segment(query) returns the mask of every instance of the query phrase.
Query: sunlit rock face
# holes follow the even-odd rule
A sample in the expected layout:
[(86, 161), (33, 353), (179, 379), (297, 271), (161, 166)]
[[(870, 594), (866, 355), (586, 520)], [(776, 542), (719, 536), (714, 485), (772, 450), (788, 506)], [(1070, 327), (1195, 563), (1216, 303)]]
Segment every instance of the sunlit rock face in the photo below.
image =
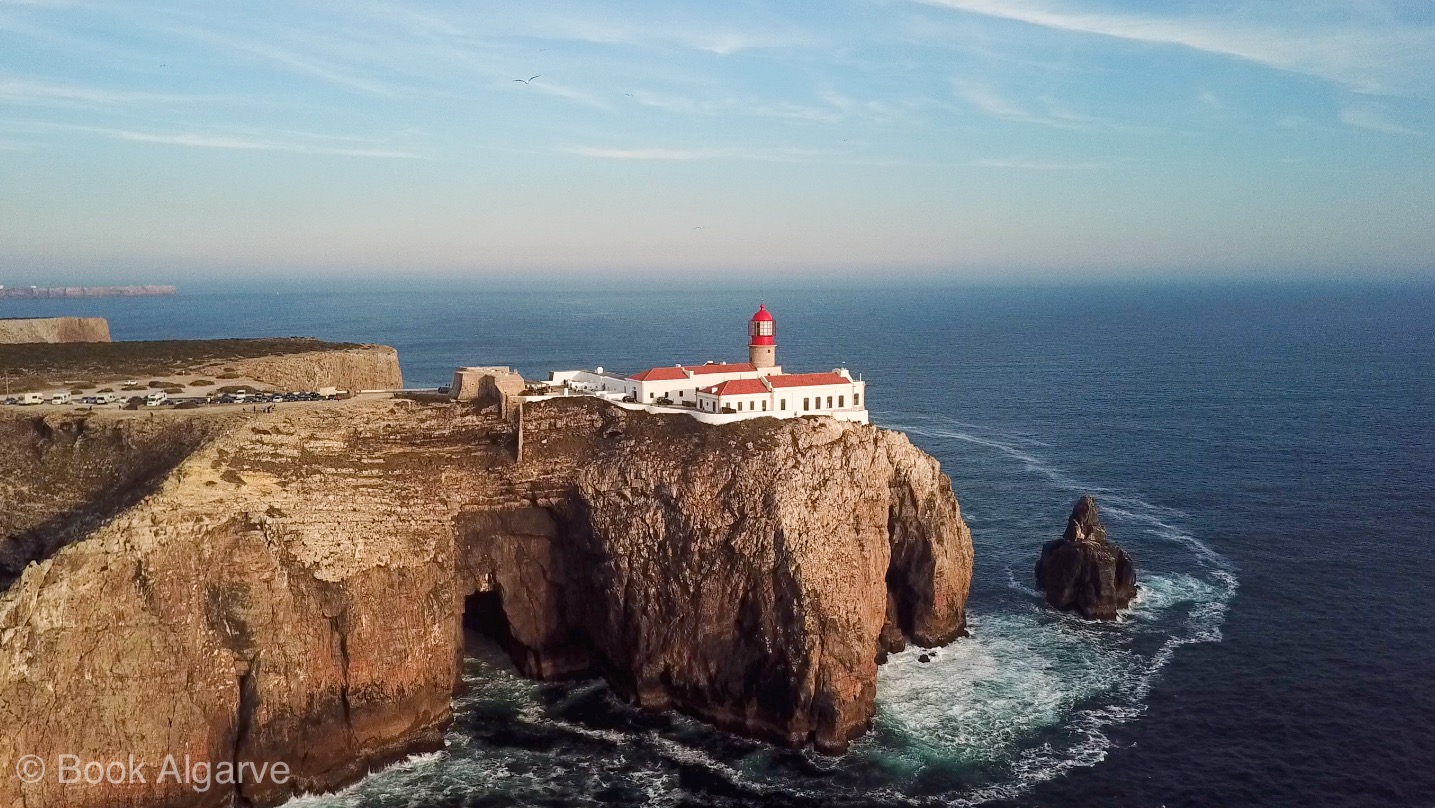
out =
[[(824, 419), (760, 420), (712, 428), (685, 417), (628, 412), (593, 400), (555, 400), (528, 406), (520, 417), (501, 417), (465, 405), (364, 399), (287, 407), (239, 418), (200, 411), (96, 414), (65, 429), (104, 440), (69, 440), (65, 462), (76, 466), (164, 444), (128, 498), (39, 551), (0, 600), (0, 705), (8, 730), (0, 740), (0, 758), (73, 754), (107, 760), (119, 751), (158, 762), (171, 753), (214, 762), (285, 762), (294, 772), (288, 782), (218, 784), (203, 793), (173, 782), (62, 786), (0, 778), (0, 804), (76, 806), (275, 804), (296, 793), (341, 787), (377, 765), (441, 744), (460, 670), (464, 624), (496, 636), (526, 675), (543, 678), (603, 675), (619, 694), (653, 709), (677, 708), (729, 729), (783, 743), (839, 751), (871, 723), (878, 655), (903, 643), (942, 644), (963, 633), (972, 558), (970, 536), (939, 465), (897, 433)], [(6, 510), (24, 507), (41, 525), (46, 500), (8, 479)], [(79, 488), (53, 503), (57, 517), (96, 496)], [(35, 442), (32, 426), (2, 433)]]

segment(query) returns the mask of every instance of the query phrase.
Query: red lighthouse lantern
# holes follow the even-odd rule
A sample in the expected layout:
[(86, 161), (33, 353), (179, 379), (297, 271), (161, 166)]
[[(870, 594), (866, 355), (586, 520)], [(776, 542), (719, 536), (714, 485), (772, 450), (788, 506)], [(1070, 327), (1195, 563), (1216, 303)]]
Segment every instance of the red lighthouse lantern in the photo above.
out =
[(749, 361), (756, 368), (769, 368), (775, 366), (775, 321), (764, 305), (760, 305), (759, 310), (754, 314), (749, 323)]

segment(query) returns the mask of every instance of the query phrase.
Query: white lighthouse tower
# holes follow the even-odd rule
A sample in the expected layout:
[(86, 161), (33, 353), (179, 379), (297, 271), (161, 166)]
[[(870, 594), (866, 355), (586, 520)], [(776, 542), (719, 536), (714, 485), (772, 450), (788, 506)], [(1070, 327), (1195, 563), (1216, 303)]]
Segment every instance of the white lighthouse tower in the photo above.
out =
[(754, 368), (761, 369), (775, 367), (775, 320), (761, 303), (759, 309), (751, 318), (749, 326), (749, 362)]

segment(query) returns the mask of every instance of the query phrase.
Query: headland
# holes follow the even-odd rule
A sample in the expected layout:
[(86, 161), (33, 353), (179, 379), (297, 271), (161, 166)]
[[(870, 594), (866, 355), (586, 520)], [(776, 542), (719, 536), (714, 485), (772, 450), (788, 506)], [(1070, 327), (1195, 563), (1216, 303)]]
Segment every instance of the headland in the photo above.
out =
[(49, 299), (158, 296), (171, 296), (177, 294), (177, 287), (170, 285), (142, 285), (89, 287), (81, 286), (59, 287), (43, 287), (31, 286), (15, 287), (0, 285), (0, 299)]
[[(744, 735), (835, 754), (868, 729), (874, 714), (877, 665), (903, 644), (941, 645), (963, 634), (972, 563), (972, 542), (949, 482), (935, 461), (896, 432), (826, 415), (752, 418), (714, 426), (687, 416), (626, 408), (590, 395), (528, 400), (497, 389), (498, 400), (406, 399), (387, 392), (268, 408), (0, 409), (0, 461), (8, 587), (0, 595), (0, 704), (12, 719), (0, 756), (129, 753), (157, 761), (172, 753), (209, 761), (288, 761), (295, 775), (288, 783), (232, 784), (200, 794), (181, 784), (135, 783), (82, 786), (0, 780), (0, 802), (42, 806), (278, 804), (298, 792), (337, 789), (382, 764), (441, 745), (459, 675), (465, 627), (497, 639), (524, 674), (541, 679), (602, 676), (619, 696), (651, 710), (675, 709)], [(298, 365), (321, 350), (212, 360)]]

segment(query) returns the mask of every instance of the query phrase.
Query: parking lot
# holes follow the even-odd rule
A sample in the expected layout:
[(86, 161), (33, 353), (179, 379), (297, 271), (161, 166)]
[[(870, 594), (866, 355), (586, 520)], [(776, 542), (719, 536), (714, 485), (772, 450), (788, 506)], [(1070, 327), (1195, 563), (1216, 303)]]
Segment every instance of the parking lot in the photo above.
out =
[(269, 406), (292, 403), (336, 400), (346, 395), (339, 391), (295, 391), (231, 390), (202, 393), (189, 390), (173, 394), (163, 389), (146, 389), (130, 384), (123, 386), (138, 388), (107, 392), (81, 394), (59, 391), (17, 394), (0, 397), (0, 406), (26, 407), (31, 406), (129, 409), (156, 408), (192, 409), (200, 407), (233, 405)]

